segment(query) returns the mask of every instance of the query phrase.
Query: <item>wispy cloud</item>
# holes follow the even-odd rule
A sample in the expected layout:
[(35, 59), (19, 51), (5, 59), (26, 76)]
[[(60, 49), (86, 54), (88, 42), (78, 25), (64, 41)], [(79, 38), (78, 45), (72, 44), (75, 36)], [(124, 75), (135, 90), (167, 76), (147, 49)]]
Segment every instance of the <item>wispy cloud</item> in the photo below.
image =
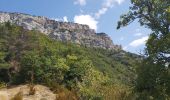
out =
[(94, 20), (96, 19), (89, 15), (77, 15), (74, 17), (74, 21), (75, 23), (84, 24), (88, 25), (91, 29), (97, 30), (97, 27), (98, 21)]
[[(90, 14), (85, 14), (75, 15), (74, 20), (75, 23), (84, 24), (88, 25), (91, 29), (97, 30), (97, 26), (98, 22), (97, 20), (101, 17), (101, 15), (105, 14), (108, 10), (114, 6), (114, 4), (119, 4), (124, 3), (122, 2), (126, 0), (104, 0), (104, 2), (102, 4), (101, 10), (100, 8), (96, 13)], [(86, 5), (86, 1), (88, 0), (75, 0), (74, 4), (78, 4), (82, 6)], [(79, 11), (82, 13), (85, 11), (81, 10)]]
[(101, 17), (100, 16), (106, 13), (108, 9), (109, 8), (101, 8), (101, 10), (100, 8), (96, 14), (95, 12), (95, 16), (97, 19)]
[(118, 4), (122, 4), (125, 0), (115, 0)]
[(144, 37), (137, 39), (133, 41), (128, 45), (132, 47), (137, 47), (145, 44), (148, 39), (148, 36), (144, 36)]
[(74, 4), (78, 4), (82, 6), (86, 5), (86, 0), (75, 0), (74, 3)]
[(101, 9), (98, 10), (95, 14), (95, 18), (100, 18), (101, 15), (105, 14), (108, 10), (114, 6), (114, 4), (118, 3), (116, 4), (121, 4), (126, 0), (105, 0), (102, 5)]
[(143, 33), (137, 32), (139, 33), (135, 33), (134, 36), (138, 37), (143, 35)]

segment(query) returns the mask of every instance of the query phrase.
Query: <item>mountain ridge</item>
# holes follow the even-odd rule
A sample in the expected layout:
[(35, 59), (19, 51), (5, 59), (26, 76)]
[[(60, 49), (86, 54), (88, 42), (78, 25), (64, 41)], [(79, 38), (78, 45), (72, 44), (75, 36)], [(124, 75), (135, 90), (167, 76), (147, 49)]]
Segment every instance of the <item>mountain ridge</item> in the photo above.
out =
[(28, 14), (13, 12), (15, 13), (3, 12), (1, 10), (0, 15), (0, 23), (7, 22), (8, 22), (24, 27), (25, 29), (32, 30), (37, 30), (49, 36), (50, 38), (58, 40), (64, 42), (69, 42), (85, 46), (90, 47), (94, 47), (106, 49), (113, 50), (122, 50), (122, 49), (121, 45), (115, 45), (109, 36), (105, 33), (96, 33), (95, 30), (91, 29), (90, 29), (88, 25), (86, 25), (70, 22), (61, 22), (50, 19), (46, 17), (40, 16), (36, 16)]

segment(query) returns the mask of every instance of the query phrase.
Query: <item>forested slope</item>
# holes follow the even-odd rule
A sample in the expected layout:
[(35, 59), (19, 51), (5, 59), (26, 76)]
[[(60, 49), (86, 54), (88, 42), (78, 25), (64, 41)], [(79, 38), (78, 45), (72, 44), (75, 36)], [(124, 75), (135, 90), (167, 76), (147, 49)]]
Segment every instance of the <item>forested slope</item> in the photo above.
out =
[[(124, 92), (123, 96), (118, 96), (122, 98), (128, 94), (127, 92), (134, 83), (134, 80), (136, 76), (135, 71), (135, 64), (140, 61), (140, 57), (134, 54), (126, 52), (122, 50), (109, 50), (97, 48), (89, 48), (67, 42), (58, 42), (60, 41), (50, 39), (49, 37), (39, 32), (34, 30), (30, 31), (26, 30), (21, 27), (14, 25), (9, 24), (11, 23), (0, 24), (0, 83), (8, 83), (8, 85), (21, 84), (27, 83), (38, 84), (43, 84), (47, 86), (52, 87), (57, 84), (58, 84), (68, 89), (77, 93), (78, 97), (86, 99), (93, 98), (105, 98), (113, 95), (117, 95), (115, 91), (121, 91), (118, 93)], [(115, 92), (109, 94), (108, 89)]]

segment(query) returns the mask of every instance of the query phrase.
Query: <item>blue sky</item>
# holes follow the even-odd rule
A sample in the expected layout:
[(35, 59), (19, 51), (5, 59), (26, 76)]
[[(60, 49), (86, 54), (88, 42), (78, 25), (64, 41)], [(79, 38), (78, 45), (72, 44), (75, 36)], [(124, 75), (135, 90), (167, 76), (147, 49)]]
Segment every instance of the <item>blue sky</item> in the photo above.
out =
[(32, 15), (43, 16), (53, 19), (61, 21), (66, 21), (79, 23), (83, 24), (87, 24), (98, 32), (104, 32), (108, 34), (112, 39), (114, 44), (118, 44), (122, 45), (123, 49), (134, 53), (139, 53), (143, 50), (145, 42), (147, 39), (150, 32), (150, 30), (140, 26), (137, 21), (126, 27), (122, 28), (119, 30), (116, 29), (117, 23), (121, 14), (128, 12), (128, 9), (130, 5), (130, 0), (1, 0), (0, 7), (0, 11), (13, 12), (18, 12), (30, 14)]

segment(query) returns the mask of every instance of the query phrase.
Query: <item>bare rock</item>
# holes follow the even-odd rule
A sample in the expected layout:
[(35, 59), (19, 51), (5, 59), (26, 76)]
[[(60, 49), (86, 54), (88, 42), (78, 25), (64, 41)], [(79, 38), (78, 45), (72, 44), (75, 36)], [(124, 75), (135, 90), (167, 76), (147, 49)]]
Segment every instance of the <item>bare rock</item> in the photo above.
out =
[(75, 23), (69, 22), (60, 22), (46, 18), (47, 17), (38, 16), (34, 16), (26, 14), (18, 13), (14, 13), (0, 12), (0, 21), (1, 23), (6, 22), (10, 22), (16, 24), (25, 28), (25, 29), (32, 30), (37, 30), (47, 35), (53, 39), (60, 40), (58, 41), (70, 42), (78, 44), (89, 47), (103, 48), (105, 49), (118, 50), (122, 49), (121, 46), (117, 45), (114, 45), (111, 39), (107, 34), (103, 33), (97, 33), (92, 29), (89, 28), (89, 26)]
[(19, 85), (21, 86), (17, 86), (9, 89), (4, 89), (0, 90), (0, 100), (10, 100), (10, 99), (15, 97), (20, 91), (22, 93), (21, 97), (22, 95), (23, 97), (22, 96), (23, 100), (56, 100), (56, 94), (55, 94), (47, 87), (40, 85), (35, 85), (35, 91), (36, 91), (34, 95), (29, 95), (30, 88), (29, 85)]

